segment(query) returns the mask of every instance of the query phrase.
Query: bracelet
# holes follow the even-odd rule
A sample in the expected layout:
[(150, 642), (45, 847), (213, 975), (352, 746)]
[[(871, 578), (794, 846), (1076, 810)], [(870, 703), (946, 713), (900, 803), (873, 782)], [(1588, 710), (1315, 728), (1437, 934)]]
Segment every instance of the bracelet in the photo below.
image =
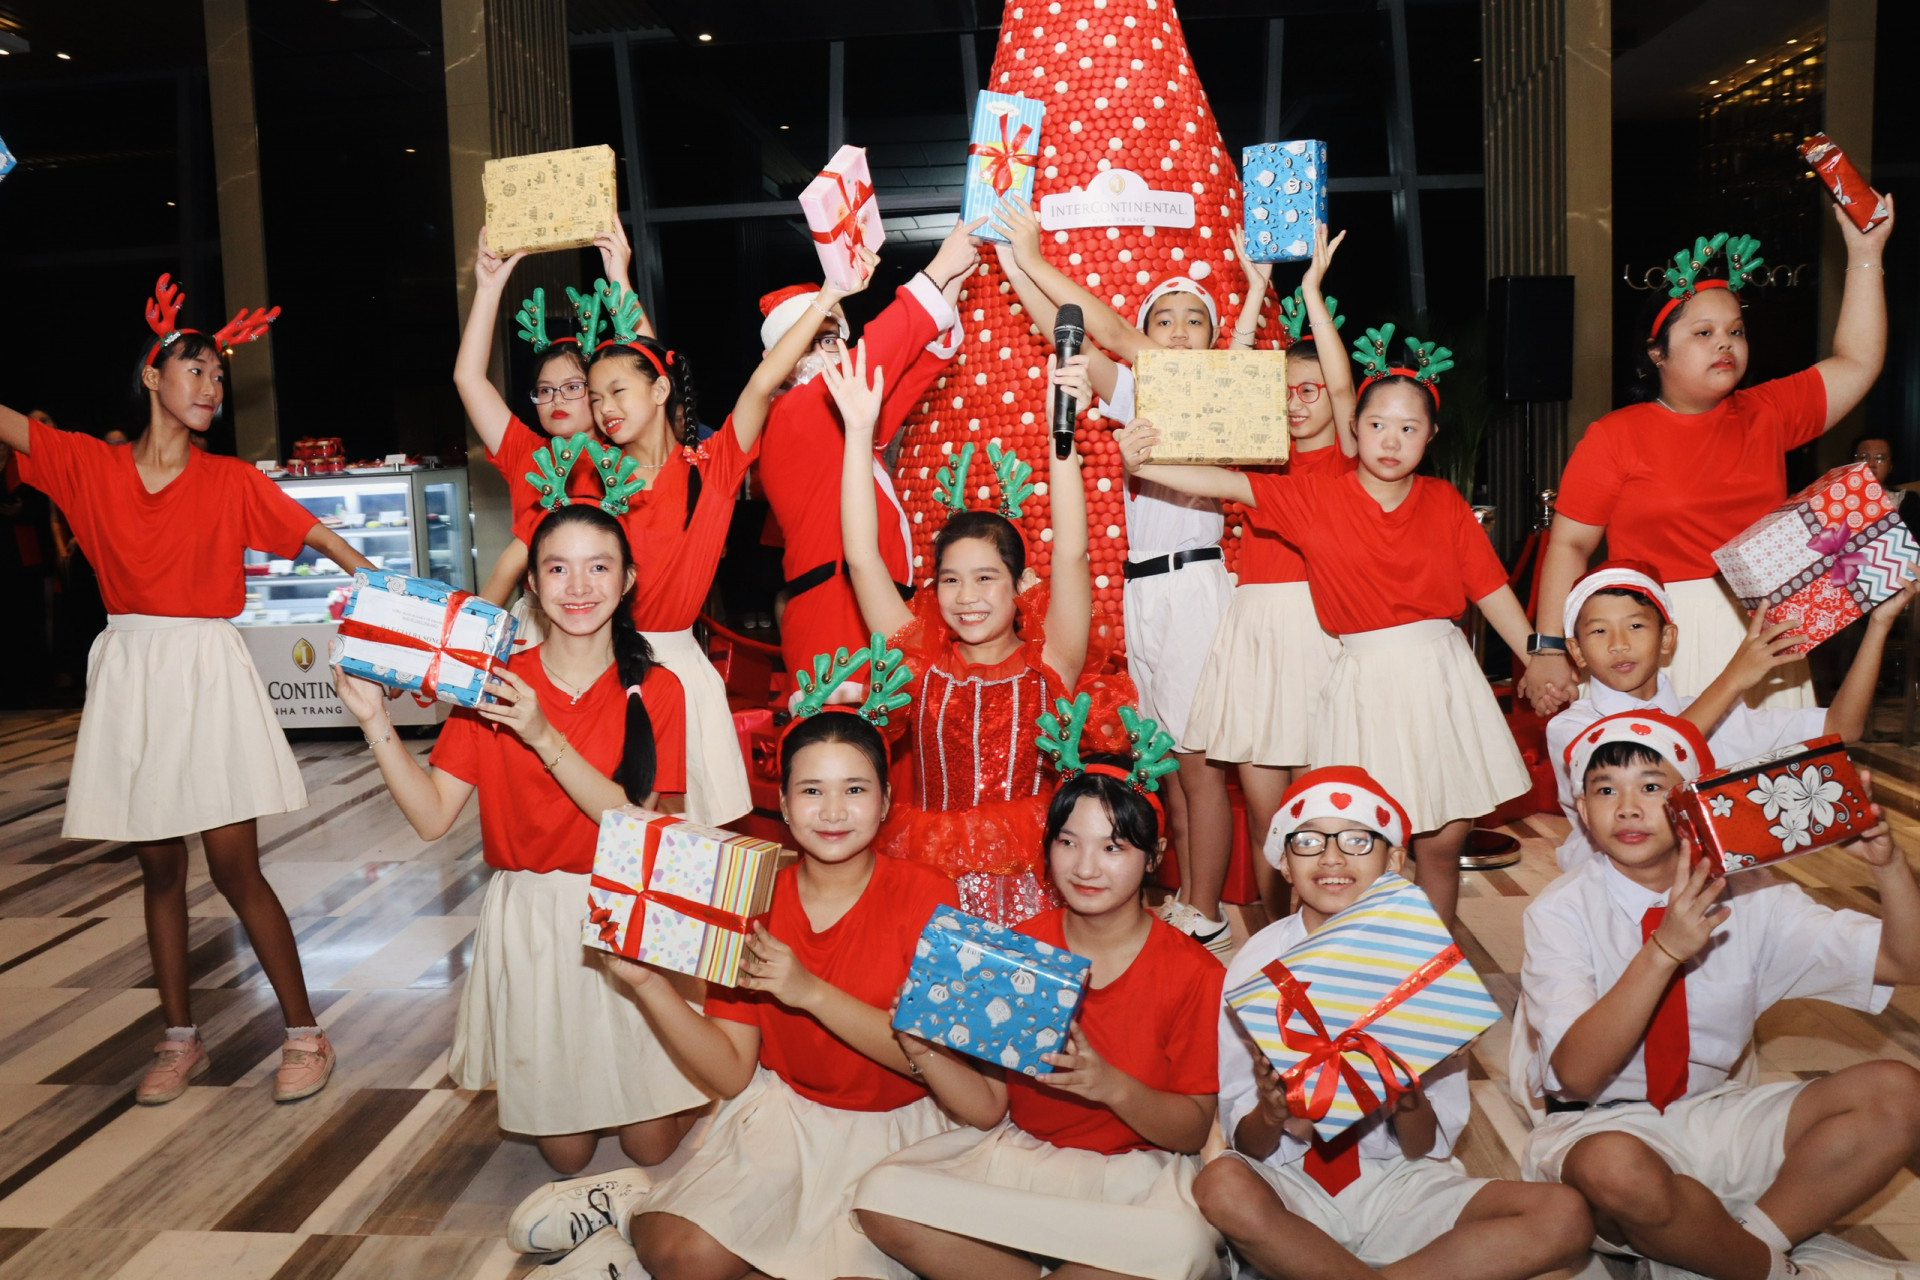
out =
[(1657, 933), (1649, 934), (1649, 939), (1658, 949), (1678, 966), (1684, 967), (1685, 961), (1669, 950), (1659, 939)]
[(923, 1072), (915, 1055), (902, 1051), (907, 1060), (909, 1069), (913, 1076), (917, 1078), (924, 1078)]
[(1862, 263), (1847, 266), (1844, 270), (1849, 271), (1856, 269), (1866, 268), (1881, 269), (1884, 276), (1884, 267), (1879, 263)]
[(551, 775), (565, 757), (570, 747), (570, 743), (563, 737), (562, 746), (551, 763), (543, 762), (547, 772)]
[(824, 318), (837, 321), (838, 317), (833, 314), (830, 309), (823, 307), (817, 302), (817, 294), (814, 299), (809, 301), (808, 305), (810, 309), (816, 312)]
[(395, 729), (392, 723), (388, 721), (385, 735), (377, 740), (367, 738), (363, 729), (363, 739), (370, 751), (393, 739)]

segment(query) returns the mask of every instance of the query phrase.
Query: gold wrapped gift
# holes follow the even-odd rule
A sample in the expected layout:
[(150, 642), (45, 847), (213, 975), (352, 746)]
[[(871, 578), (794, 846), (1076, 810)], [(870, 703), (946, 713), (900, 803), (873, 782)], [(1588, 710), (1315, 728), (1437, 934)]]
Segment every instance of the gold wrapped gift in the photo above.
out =
[(1151, 461), (1168, 464), (1266, 464), (1284, 462), (1289, 456), (1286, 360), (1284, 351), (1216, 350), (1201, 351), (1149, 348), (1135, 357), (1136, 413), (1154, 424), (1160, 437)]
[(487, 160), (483, 176), (488, 246), (502, 257), (521, 251), (536, 252), (591, 246), (597, 233), (612, 230), (617, 220), (615, 152), (604, 145)]

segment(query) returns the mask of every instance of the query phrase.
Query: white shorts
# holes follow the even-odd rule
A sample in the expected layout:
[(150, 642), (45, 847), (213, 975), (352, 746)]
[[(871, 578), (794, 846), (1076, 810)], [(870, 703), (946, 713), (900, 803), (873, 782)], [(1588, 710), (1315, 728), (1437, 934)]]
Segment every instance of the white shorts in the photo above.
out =
[(1295, 1162), (1276, 1167), (1231, 1151), (1221, 1158), (1241, 1159), (1268, 1183), (1288, 1211), (1316, 1226), (1369, 1267), (1380, 1268), (1408, 1257), (1452, 1228), (1471, 1200), (1491, 1179), (1470, 1176), (1457, 1159), (1435, 1160), (1362, 1161), (1361, 1177), (1332, 1197)]
[(1559, 1182), (1565, 1156), (1582, 1139), (1602, 1132), (1622, 1132), (1643, 1141), (1672, 1169), (1705, 1185), (1737, 1216), (1753, 1205), (1777, 1177), (1784, 1159), (1784, 1140), (1790, 1109), (1806, 1081), (1787, 1081), (1752, 1086), (1730, 1081), (1700, 1095), (1675, 1102), (1663, 1114), (1644, 1101), (1549, 1115), (1533, 1130), (1523, 1159), (1523, 1178)]
[(1185, 732), (1202, 669), (1233, 596), (1233, 588), (1222, 560), (1195, 562), (1178, 569), (1125, 583), (1123, 599), (1128, 668), (1137, 688), (1140, 711), (1180, 741)]

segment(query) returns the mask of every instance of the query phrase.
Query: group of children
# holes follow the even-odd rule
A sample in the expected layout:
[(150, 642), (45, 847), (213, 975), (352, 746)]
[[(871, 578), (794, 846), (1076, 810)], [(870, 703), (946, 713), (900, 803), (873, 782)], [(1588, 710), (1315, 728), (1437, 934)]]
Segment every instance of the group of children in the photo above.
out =
[[(1920, 890), (1882, 823), (1849, 848), (1874, 874), (1883, 919), (1820, 907), (1784, 881), (1709, 878), (1664, 816), (1664, 794), (1708, 767), (1825, 732), (1861, 734), (1888, 629), (1914, 584), (1877, 609), (1831, 710), (1751, 710), (1746, 697), (1793, 657), (1797, 631), (1754, 621), (1696, 690), (1663, 675), (1692, 625), (1658, 566), (1615, 560), (1553, 591), (1562, 632), (1531, 622), (1459, 492), (1418, 469), (1438, 426), (1446, 349), (1369, 330), (1356, 387), (1322, 283), (1341, 240), (1323, 229), (1287, 316), (1291, 461), (1271, 470), (1157, 465), (1126, 362), (1148, 346), (1207, 349), (1221, 338), (1216, 299), (1185, 276), (1157, 284), (1131, 325), (1046, 260), (1032, 212), (1004, 202), (999, 266), (1044, 335), (1059, 306), (1081, 305), (1095, 350), (1048, 366), (1049, 383), (1117, 431), (1127, 477), (1126, 663), (1093, 599), (1081, 457), (1048, 458), (1051, 578), (1037, 582), (1017, 520), (1036, 489), (1029, 465), (993, 446), (994, 507), (970, 511), (958, 482), (924, 582), (911, 581), (908, 530), (879, 451), (959, 347), (958, 297), (981, 246), (961, 225), (853, 344), (838, 291), (796, 287), (762, 299), (764, 357), (721, 429), (702, 439), (687, 357), (660, 341), (627, 285), (624, 236), (602, 238), (606, 280), (569, 299), (577, 334), (553, 338), (539, 289), (517, 316), (537, 355), (533, 430), (485, 377), (512, 266), (478, 245), (475, 301), (454, 374), (471, 419), (515, 495), (515, 538), (488, 586), (534, 636), (494, 676), (489, 704), (452, 714), (425, 766), (397, 740), (380, 687), (340, 674), (336, 683), (399, 807), (423, 839), (443, 835), (477, 794), (489, 880), (449, 1068), (463, 1088), (497, 1087), (503, 1128), (532, 1137), (556, 1172), (577, 1175), (609, 1130), (637, 1166), (661, 1165), (705, 1115), (699, 1146), (658, 1184), (640, 1168), (552, 1183), (514, 1212), (508, 1236), (523, 1251), (562, 1254), (545, 1276), (773, 1277), (1214, 1276), (1229, 1255), (1266, 1276), (1536, 1276), (1602, 1248), (1644, 1259), (1649, 1274), (1748, 1280), (1895, 1274), (1824, 1232), (1920, 1151), (1920, 1074), (1880, 1061), (1812, 1081), (1752, 1086), (1740, 1071), (1758, 1016), (1779, 999), (1812, 994), (1873, 1011), (1920, 972)], [(188, 449), (223, 401), (226, 345), (259, 335), (272, 314), (244, 314), (214, 336), (175, 326), (179, 300), (161, 282), (138, 375), (149, 429), (120, 449), (0, 413), (0, 437), (77, 524), (114, 617), (93, 658), (64, 831), (137, 845), (166, 1032), (137, 1098), (171, 1100), (207, 1062), (186, 999), (183, 836), (199, 832), (216, 885), (234, 903), (288, 1017), (276, 1097), (292, 1101), (326, 1085), (334, 1050), (309, 1009), (287, 917), (259, 872), (255, 819), (304, 804), (298, 772), (228, 617), (240, 611), (240, 551), (315, 547), (351, 571), (366, 562), (248, 465)], [(1530, 907), (1516, 1036), (1547, 1113), (1528, 1142), (1523, 1181), (1472, 1178), (1452, 1155), (1473, 1111), (1464, 1049), (1334, 1142), (1322, 1142), (1221, 998), (1389, 876), (1409, 872), (1449, 923), (1470, 821), (1529, 787), (1525, 765), (1456, 621), (1470, 604), (1521, 654), (1536, 703), (1569, 703), (1549, 728), (1571, 827), (1559, 879)], [(780, 744), (781, 813), (802, 856), (781, 872), (738, 988), (719, 989), (580, 947), (599, 814), (627, 803), (724, 826), (749, 807), (723, 684), (693, 637), (741, 478), (757, 457), (788, 544), (787, 659), (894, 644), (911, 674), (906, 705), (850, 679), (801, 705)], [(954, 905), (1091, 960), (1086, 1001), (1043, 1077), (1009, 1073), (891, 1028), (889, 1010), (931, 912)], [(1659, 407), (1735, 434), (1756, 468), (1851, 406), (1880, 298), (1877, 276), (1848, 273), (1845, 352), (1781, 389), (1734, 392), (1746, 362), (1736, 303), (1696, 265), (1652, 327)], [(1260, 849), (1298, 907), (1233, 953), (1218, 906), (1232, 832), (1224, 766), (1237, 765)], [(1614, 498), (1684, 482), (1606, 421)], [(1161, 918), (1142, 892), (1173, 838), (1186, 896)], [(1247, 508), (1241, 581), (1227, 579), (1218, 548), (1224, 500)], [(1784, 494), (1783, 474), (1711, 514), (1737, 528)], [(1252, 265), (1233, 344), (1251, 345), (1269, 274)], [(1742, 396), (1786, 416), (1757, 444), (1725, 401)], [(1848, 243), (1874, 267), (1891, 222)]]

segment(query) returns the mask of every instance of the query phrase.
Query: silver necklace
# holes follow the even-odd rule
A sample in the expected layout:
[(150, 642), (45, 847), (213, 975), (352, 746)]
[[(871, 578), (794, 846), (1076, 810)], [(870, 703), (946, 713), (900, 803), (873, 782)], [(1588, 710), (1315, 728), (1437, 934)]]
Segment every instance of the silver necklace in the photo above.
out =
[(541, 662), (543, 671), (551, 682), (557, 686), (570, 697), (570, 705), (577, 705), (587, 690), (583, 689), (576, 690), (574, 686), (557, 676), (546, 662), (542, 653)]

